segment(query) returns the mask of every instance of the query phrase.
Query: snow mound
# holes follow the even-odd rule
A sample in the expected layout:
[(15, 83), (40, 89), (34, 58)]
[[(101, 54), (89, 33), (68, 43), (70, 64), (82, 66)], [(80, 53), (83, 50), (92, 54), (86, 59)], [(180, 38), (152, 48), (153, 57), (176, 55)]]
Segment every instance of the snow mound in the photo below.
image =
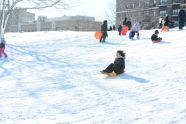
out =
[[(114, 31), (110, 32), (106, 43), (100, 43), (94, 39), (94, 32), (73, 32), (69, 31), (63, 32), (47, 32), (25, 33), (10, 33), (6, 35), (7, 44), (6, 48), (9, 58), (0, 60), (0, 123), (5, 124), (148, 124), (186, 124), (186, 56), (185, 52), (186, 48), (186, 37), (185, 39), (186, 30), (179, 31), (178, 29), (173, 29), (168, 32), (160, 33), (160, 37), (164, 38), (162, 43), (152, 43), (150, 37), (155, 30), (148, 30), (140, 31), (140, 40), (129, 40), (128, 36), (118, 36), (118, 33)], [(126, 73), (114, 78), (107, 77), (100, 73), (107, 65), (114, 61), (116, 50), (124, 50), (126, 53)]]

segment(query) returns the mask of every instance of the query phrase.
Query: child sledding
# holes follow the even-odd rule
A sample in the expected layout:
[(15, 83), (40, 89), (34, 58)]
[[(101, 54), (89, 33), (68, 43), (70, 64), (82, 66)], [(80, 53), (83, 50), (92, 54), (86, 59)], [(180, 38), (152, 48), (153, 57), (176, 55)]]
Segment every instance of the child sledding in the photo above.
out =
[(100, 72), (103, 74), (105, 74), (112, 77), (119, 75), (123, 73), (124, 73), (125, 67), (125, 53), (123, 51), (119, 50), (116, 52), (116, 58), (113, 64), (112, 62), (107, 68)]
[(157, 29), (155, 32), (151, 37), (151, 39), (153, 43), (157, 43), (162, 41), (162, 39), (163, 38), (159, 37), (158, 38), (159, 32)]

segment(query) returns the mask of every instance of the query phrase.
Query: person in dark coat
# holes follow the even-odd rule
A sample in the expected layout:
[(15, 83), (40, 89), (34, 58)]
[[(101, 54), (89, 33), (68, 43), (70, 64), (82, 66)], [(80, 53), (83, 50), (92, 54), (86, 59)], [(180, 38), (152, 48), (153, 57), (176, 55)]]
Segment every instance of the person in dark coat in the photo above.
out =
[(103, 24), (101, 25), (101, 29), (102, 35), (100, 39), (100, 42), (105, 42), (106, 38), (107, 36), (108, 38), (107, 29), (108, 31), (107, 24), (107, 20), (104, 20)]
[(161, 41), (163, 39), (159, 37), (158, 38), (159, 32), (157, 29), (154, 34), (151, 36), (151, 40), (154, 41)]
[(115, 25), (113, 25), (113, 29), (115, 32), (116, 28)]
[(121, 35), (122, 27), (122, 25), (119, 25), (118, 28), (119, 35)]
[(123, 22), (123, 27), (125, 25), (126, 27), (127, 23), (127, 18), (126, 16)]
[(168, 32), (169, 24), (173, 23), (169, 20), (169, 16), (167, 15), (164, 20), (164, 26), (163, 24), (161, 32), (165, 30), (165, 28)]
[(129, 28), (128, 30), (130, 30), (132, 26), (132, 25), (131, 21), (127, 21), (126, 26), (130, 27)]
[(164, 20), (162, 16), (159, 20), (159, 29), (161, 29), (164, 23)]
[(183, 29), (185, 20), (186, 18), (186, 13), (184, 9), (184, 6), (179, 12), (179, 29)]
[(172, 22), (169, 20), (169, 16), (167, 16), (166, 15), (165, 20), (164, 26), (170, 26), (168, 25)]
[(109, 31), (112, 31), (113, 30), (111, 25), (109, 28)]
[(116, 58), (113, 64), (112, 62), (107, 68), (100, 72), (104, 74), (105, 73), (110, 73), (115, 72), (118, 76), (118, 74), (122, 74), (124, 72), (125, 66), (125, 54), (122, 50), (118, 50), (116, 54), (117, 57)]

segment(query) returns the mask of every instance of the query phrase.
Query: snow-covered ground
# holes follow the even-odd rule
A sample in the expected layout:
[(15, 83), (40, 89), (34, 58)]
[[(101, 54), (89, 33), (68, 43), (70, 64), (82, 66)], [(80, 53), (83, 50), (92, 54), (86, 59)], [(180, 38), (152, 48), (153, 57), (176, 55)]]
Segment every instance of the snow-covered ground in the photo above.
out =
[[(118, 32), (109, 32), (109, 36), (106, 43), (100, 43), (94, 39), (94, 32), (48, 32), (26, 33), (12, 33), (6, 34), (7, 45), (6, 48), (9, 58), (0, 60), (0, 124), (185, 124), (186, 122), (186, 34), (186, 30), (180, 31), (176, 28), (167, 32), (161, 33), (160, 36), (163, 37), (163, 42), (155, 44), (151, 42), (150, 37), (154, 30), (140, 31), (140, 40), (130, 40), (125, 36), (118, 36)], [(116, 50), (124, 50), (126, 53), (126, 73), (114, 78), (107, 77), (99, 73), (108, 65), (114, 61)]]

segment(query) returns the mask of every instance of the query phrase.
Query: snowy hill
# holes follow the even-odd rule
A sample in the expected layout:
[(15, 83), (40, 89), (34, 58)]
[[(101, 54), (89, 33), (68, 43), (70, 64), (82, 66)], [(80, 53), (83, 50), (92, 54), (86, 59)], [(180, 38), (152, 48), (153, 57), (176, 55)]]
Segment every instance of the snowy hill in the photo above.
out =
[[(0, 123), (3, 124), (186, 124), (186, 118), (186, 37), (185, 39), (186, 30), (180, 31), (176, 28), (168, 32), (160, 33), (160, 37), (162, 37), (164, 42), (153, 44), (150, 39), (150, 37), (154, 30), (140, 31), (140, 40), (130, 40), (125, 36), (120, 37), (117, 32), (109, 32), (109, 36), (107, 42), (103, 44), (94, 39), (94, 32), (48, 32), (26, 33), (10, 33), (6, 35), (7, 44), (6, 51), (10, 58), (0, 60)], [(116, 50), (124, 50), (126, 53), (126, 73), (115, 78), (109, 78), (99, 72), (104, 69), (109, 64), (114, 61)]]

